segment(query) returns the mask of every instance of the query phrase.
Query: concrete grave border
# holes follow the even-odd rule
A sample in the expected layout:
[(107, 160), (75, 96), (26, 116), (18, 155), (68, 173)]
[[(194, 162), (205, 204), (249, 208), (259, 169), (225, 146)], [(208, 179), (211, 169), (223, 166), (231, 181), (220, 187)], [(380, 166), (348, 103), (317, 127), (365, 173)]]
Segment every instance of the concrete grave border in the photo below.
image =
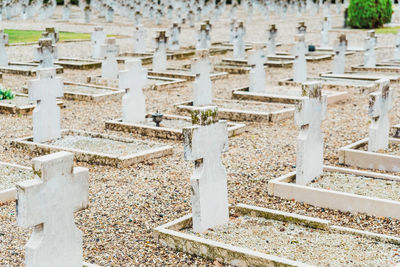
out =
[[(156, 72), (152, 70), (148, 70), (148, 74), (149, 76), (158, 77), (163, 77), (168, 78), (179, 79), (189, 81), (194, 81), (196, 77), (196, 75), (191, 73), (190, 69), (184, 68), (181, 69), (177, 68), (167, 68), (167, 72)], [(212, 81), (215, 80), (228, 78), (228, 73), (226, 72), (215, 72), (215, 71), (210, 73), (210, 78)], [(181, 71), (188, 72), (186, 73), (181, 73)]]
[[(307, 81), (320, 81), (323, 89), (334, 90), (342, 89), (345, 90), (352, 90), (356, 89), (360, 94), (366, 93), (370, 93), (378, 90), (378, 85), (373, 81), (377, 80), (366, 80), (348, 79), (338, 78), (320, 77), (312, 78), (307, 78)], [(278, 85), (283, 86), (296, 86), (301, 87), (302, 83), (300, 82), (294, 82), (292, 78), (286, 78), (278, 81)], [(346, 85), (334, 84), (335, 80), (338, 81), (344, 81), (342, 82), (349, 81), (347, 82), (356, 81), (360, 81), (365, 83), (369, 82), (369, 84), (363, 85), (352, 85), (350, 84)]]
[[(229, 58), (223, 58), (220, 64), (217, 64), (220, 66), (235, 67), (250, 68), (250, 65), (248, 64), (248, 60), (240, 60)], [(279, 61), (267, 60), (264, 64), (264, 66), (273, 67), (279, 67), (288, 68), (292, 66), (293, 64), (293, 60), (285, 60)]]
[[(369, 215), (395, 218), (400, 220), (400, 202), (396, 201), (365, 196), (343, 192), (317, 188), (313, 188), (308, 186), (299, 185), (289, 182), (294, 182), (296, 177), (296, 172), (292, 172), (278, 178), (273, 179), (268, 182), (268, 193), (269, 195), (305, 203), (319, 207), (339, 210), (344, 212), (359, 213), (365, 213)], [(330, 166), (324, 166), (322, 170), (332, 172), (337, 172), (385, 180), (400, 181), (400, 177), (386, 174), (371, 172), (357, 170), (345, 168), (341, 168)]]
[[(5, 190), (0, 190), (0, 204), (3, 203), (10, 201), (14, 201), (16, 198), (16, 190), (15, 185), (13, 188), (3, 189)], [(4, 162), (0, 162), (0, 167), (3, 166), (11, 167), (24, 170), (27, 171), (32, 171), (32, 168), (27, 167), (19, 165)], [(0, 179), (2, 178), (1, 176)]]
[[(339, 163), (351, 166), (368, 169), (374, 169), (378, 170), (396, 172), (400, 172), (400, 156), (382, 153), (365, 151), (358, 148), (362, 147), (368, 144), (369, 137), (361, 140), (346, 146), (339, 149)], [(400, 144), (400, 139), (389, 138), (389, 143), (393, 143)]]
[[(301, 100), (301, 96), (286, 96), (278, 94), (269, 93), (255, 92), (249, 92), (249, 87), (243, 87), (232, 90), (232, 98), (234, 99), (247, 100), (251, 100), (265, 102), (267, 102), (293, 104)], [(339, 102), (344, 102), (348, 100), (349, 96), (348, 92), (330, 91), (322, 91), (323, 95), (325, 93), (327, 98), (327, 104), (333, 104)], [(326, 94), (328, 92), (330, 94)]]
[[(3, 66), (0, 66), (0, 72), (5, 73), (18, 75), (31, 76), (36, 76), (36, 73), (38, 69), (39, 64), (26, 62), (27, 63), (21, 62), (9, 62), (9, 64), (7, 67)], [(59, 66), (60, 65), (55, 65), (57, 75), (63, 73), (63, 67)], [(18, 68), (18, 66), (25, 66), (32, 67), (28, 69), (22, 68)]]
[[(19, 138), (12, 141), (11, 144), (15, 147), (39, 154), (47, 154), (62, 151), (68, 151), (74, 153), (75, 160), (80, 161), (87, 162), (91, 164), (108, 165), (116, 167), (125, 167), (147, 160), (163, 157), (172, 154), (173, 150), (172, 146), (158, 143), (141, 140), (138, 141), (151, 143), (160, 145), (159, 147), (139, 152), (124, 156), (116, 156), (104, 153), (100, 153), (88, 151), (45, 144), (32, 142), (33, 138), (31, 135), (30, 137)], [(124, 142), (130, 142), (136, 139), (131, 139), (114, 136), (109, 135), (78, 130), (62, 130), (61, 136), (64, 136), (70, 134), (77, 134), (92, 137), (112, 140)]]
[(400, 74), (390, 73), (385, 73), (389, 75), (380, 75), (384, 73), (384, 72), (380, 73), (370, 73), (366, 72), (362, 74), (361, 73), (353, 72), (346, 72), (343, 74), (334, 74), (331, 72), (327, 72), (323, 73), (320, 73), (320, 77), (325, 78), (335, 78), (344, 79), (359, 80), (363, 80), (376, 81), (385, 78), (390, 80), (390, 82), (395, 83), (400, 83)]
[[(262, 122), (274, 122), (281, 121), (286, 119), (293, 118), (295, 109), (294, 106), (289, 108), (286, 107), (291, 104), (269, 103), (275, 105), (282, 105), (282, 109), (277, 111), (269, 112), (260, 112), (234, 109), (218, 108), (218, 118), (233, 121), (239, 121)], [(179, 111), (190, 112), (196, 109), (196, 107), (193, 107), (193, 100), (178, 103), (173, 106)], [(256, 103), (258, 102), (252, 101), (243, 101), (250, 103)], [(233, 101), (229, 100), (221, 99), (224, 101)], [(268, 104), (265, 102), (260, 102), (264, 104)]]
[(396, 66), (394, 64), (386, 63), (376, 63), (376, 67), (364, 67), (363, 65), (353, 66), (351, 67), (352, 71), (375, 72), (385, 72), (396, 73), (400, 73), (400, 65)]
[[(31, 115), (33, 111), (37, 104), (33, 104), (18, 106), (14, 104), (10, 104), (2, 103), (2, 101), (0, 101), (0, 113), (7, 114), (27, 115)], [(60, 108), (64, 108), (66, 107), (63, 101), (59, 100), (57, 100), (57, 104)], [(28, 98), (28, 94), (24, 94), (16, 93), (15, 96), (24, 97)]]
[(87, 70), (96, 69), (101, 68), (102, 62), (99, 60), (89, 59), (75, 58), (71, 58), (63, 57), (55, 61), (55, 64), (59, 65), (66, 69)]
[[(131, 133), (153, 137), (160, 138), (176, 140), (183, 140), (183, 136), (182, 129), (161, 127), (151, 126), (139, 123), (128, 123), (122, 122), (122, 119), (115, 119), (117, 120), (105, 121), (105, 128), (109, 130), (126, 132)], [(244, 132), (246, 125), (238, 123), (228, 122), (228, 137), (236, 136)], [(166, 120), (171, 119), (175, 119), (191, 121), (191, 118), (189, 117), (174, 115), (164, 114), (163, 119)], [(151, 118), (151, 114), (147, 114), (145, 118)]]
[[(150, 85), (145, 86), (143, 89), (157, 90), (160, 90), (172, 88), (177, 88), (185, 85), (187, 81), (188, 80), (181, 79), (164, 77), (152, 76), (148, 76), (149, 81), (150, 80), (160, 80), (161, 82), (156, 84)], [(90, 84), (102, 86), (109, 87), (113, 88), (118, 87), (118, 79), (103, 79), (100, 74), (95, 76), (88, 76), (87, 79), (87, 83)]]
[[(190, 214), (160, 226), (153, 230), (154, 239), (164, 247), (168, 247), (182, 252), (191, 254), (228, 264), (236, 266), (312, 266), (308, 264), (273, 255), (260, 252), (250, 249), (236, 246), (180, 232), (181, 230), (192, 226), (192, 215)], [(331, 221), (281, 211), (243, 204), (238, 204), (233, 208), (238, 215), (245, 215), (253, 217), (259, 217), (287, 222), (295, 223), (306, 227), (347, 234), (351, 234), (385, 242), (396, 244), (400, 244), (400, 238), (344, 227), (331, 225)]]

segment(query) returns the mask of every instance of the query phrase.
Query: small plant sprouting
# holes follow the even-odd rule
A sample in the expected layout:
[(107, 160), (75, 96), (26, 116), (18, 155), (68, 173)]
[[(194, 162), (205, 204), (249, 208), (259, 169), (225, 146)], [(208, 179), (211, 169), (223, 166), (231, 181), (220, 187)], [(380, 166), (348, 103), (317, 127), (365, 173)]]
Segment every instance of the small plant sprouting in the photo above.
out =
[(6, 89), (0, 88), (0, 100), (10, 100), (14, 98), (15, 96), (11, 90), (12, 89)]

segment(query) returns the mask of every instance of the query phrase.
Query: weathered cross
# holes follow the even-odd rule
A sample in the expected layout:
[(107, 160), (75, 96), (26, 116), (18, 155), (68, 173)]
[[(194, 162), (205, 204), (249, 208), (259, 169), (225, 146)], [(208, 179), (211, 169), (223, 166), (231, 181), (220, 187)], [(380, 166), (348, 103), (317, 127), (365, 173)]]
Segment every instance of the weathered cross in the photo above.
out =
[(99, 26), (94, 27), (94, 31), (91, 35), (91, 42), (93, 47), (92, 54), (92, 58), (98, 59), (103, 58), (104, 58), (104, 53), (102, 56), (101, 51), (101, 47), (105, 42), (106, 38), (106, 34), (103, 30), (103, 27)]
[(142, 68), (141, 59), (133, 59), (126, 62), (127, 69), (119, 72), (119, 89), (127, 91), (126, 92), (122, 99), (122, 106), (123, 122), (134, 123), (140, 122), (145, 120), (146, 110), (145, 97), (143, 93), (143, 89), (146, 85), (147, 81), (147, 69)]
[(364, 62), (364, 67), (375, 67), (376, 65), (376, 55), (375, 50), (377, 41), (377, 37), (375, 36), (375, 32), (374, 30), (370, 30), (367, 32), (367, 36), (365, 39), (365, 43)]
[(267, 52), (268, 55), (275, 55), (276, 53), (276, 43), (277, 29), (275, 24), (271, 24), (269, 29), (268, 32)]
[(153, 57), (153, 71), (159, 72), (163, 72), (166, 71), (167, 67), (167, 56), (166, 52), (168, 40), (168, 35), (167, 37), (166, 31), (162, 30), (163, 31), (158, 31), (155, 37), (154, 36), (155, 47), (155, 51)]
[(297, 138), (296, 165), (296, 184), (305, 185), (322, 175), (323, 169), (323, 136), (321, 130), (321, 122), (325, 119), (326, 111), (326, 97), (321, 94), (321, 83), (317, 82), (307, 82), (302, 85), (302, 100), (296, 104), (295, 115), (295, 121), (298, 126), (300, 126), (300, 132)]
[(323, 21), (322, 21), (321, 38), (321, 47), (328, 47), (329, 45), (329, 24), (328, 17), (324, 17)]
[(8, 34), (5, 34), (3, 29), (0, 29), (0, 66), (8, 66), (8, 59), (7, 52), (5, 47), (8, 43)]
[(181, 29), (177, 22), (174, 22), (170, 30), (171, 34), (170, 43), (169, 48), (172, 50), (179, 50), (180, 48), (180, 37)]
[(102, 72), (102, 78), (109, 79), (117, 79), (118, 77), (118, 64), (116, 58), (119, 52), (119, 47), (120, 46), (116, 45), (116, 38), (107, 38), (104, 45), (101, 46), (102, 54), (104, 54), (105, 58), (102, 63), (101, 74)]
[(207, 28), (207, 25), (203, 23), (203, 24), (200, 25), (200, 29), (197, 34), (197, 43), (196, 48), (197, 50), (204, 49), (209, 49), (211, 44), (209, 42), (209, 36), (210, 32)]
[(346, 35), (342, 34), (343, 35), (340, 35), (338, 40), (335, 43), (335, 48), (334, 46), (335, 52), (333, 66), (333, 74), (343, 74), (345, 70), (345, 54), (347, 50), (347, 42)]
[(184, 142), (184, 159), (190, 161), (195, 161), (195, 169), (190, 180), (192, 191), (192, 198), (193, 232), (203, 232), (210, 228), (227, 223), (229, 218), (228, 205), (227, 180), (226, 172), (221, 160), (221, 153), (228, 151), (228, 138), (226, 121), (218, 121), (216, 107), (204, 107), (192, 112), (192, 117), (193, 127), (183, 128)]
[(135, 37), (135, 52), (138, 53), (145, 53), (146, 51), (146, 41), (145, 43), (146, 32), (143, 24), (139, 24), (138, 26), (137, 24), (136, 30), (134, 35)]
[(88, 180), (89, 174), (88, 169), (79, 167), (73, 169), (73, 154), (68, 152), (60, 152), (33, 159), (33, 170), (35, 174), (35, 179), (22, 182), (16, 185), (17, 191), (17, 224), (25, 228), (34, 227), (32, 235), (25, 247), (25, 266), (30, 267), (82, 267), (82, 233), (76, 226), (74, 220), (74, 212), (88, 208)]
[(57, 53), (57, 47), (53, 44), (51, 39), (49, 38), (39, 39), (38, 45), (36, 48), (36, 52), (37, 58), (39, 61), (39, 67), (42, 68), (50, 68), (54, 67), (54, 60), (58, 58)]
[(29, 99), (38, 103), (33, 112), (33, 142), (45, 142), (59, 138), (61, 137), (60, 122), (60, 109), (57, 104), (57, 97), (63, 97), (63, 83), (62, 79), (56, 76), (56, 68), (48, 68), (46, 69), (40, 69), (37, 71), (38, 79), (29, 81), (28, 83), (29, 93)]
[(238, 59), (240, 60), (245, 58), (245, 43), (244, 38), (246, 31), (244, 26), (243, 21), (238, 21), (238, 22), (235, 28), (235, 36), (233, 44), (233, 49), (234, 49), (233, 53), (234, 55), (234, 59)]
[(266, 88), (266, 76), (264, 66), (266, 59), (264, 51), (264, 44), (262, 43), (254, 43), (252, 52), (250, 54), (248, 62), (252, 69), (250, 71), (250, 83), (249, 92), (264, 92)]
[(368, 151), (375, 152), (382, 149), (387, 149), (389, 144), (389, 133), (390, 127), (389, 116), (389, 112), (392, 108), (393, 96), (393, 92), (390, 86), (390, 81), (386, 79), (381, 79), (376, 82), (379, 86), (379, 91), (369, 94), (369, 106), (368, 113), (372, 120), (369, 131)]
[(209, 105), (213, 104), (212, 103), (212, 83), (210, 78), (210, 74), (212, 70), (212, 66), (209, 60), (209, 52), (206, 48), (201, 50), (197, 50), (195, 59), (191, 66), (191, 72), (196, 75), (195, 80), (193, 84), (193, 106)]

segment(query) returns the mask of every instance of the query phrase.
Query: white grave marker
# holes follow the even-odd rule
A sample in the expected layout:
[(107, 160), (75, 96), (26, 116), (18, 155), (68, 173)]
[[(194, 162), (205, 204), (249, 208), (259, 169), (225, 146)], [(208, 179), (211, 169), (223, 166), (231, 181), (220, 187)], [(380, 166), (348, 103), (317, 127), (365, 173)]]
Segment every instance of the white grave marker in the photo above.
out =
[(395, 47), (394, 55), (393, 59), (397, 61), (400, 61), (400, 32), (399, 30), (396, 36), (396, 40)]
[(236, 26), (235, 29), (235, 33), (233, 45), (233, 53), (234, 59), (236, 59), (240, 60), (245, 59), (246, 56), (245, 51), (245, 43), (244, 38), (246, 31), (244, 25), (242, 21), (239, 21)]
[(192, 116), (193, 121), (196, 125), (183, 129), (184, 141), (184, 159), (190, 161), (195, 161), (195, 169), (190, 180), (192, 191), (193, 232), (203, 232), (210, 228), (227, 223), (229, 219), (227, 183), (227, 178), (226, 171), (221, 160), (221, 153), (228, 150), (228, 142), (227, 125), (226, 121), (218, 121), (216, 107), (206, 107), (193, 111)]
[(386, 79), (382, 79), (377, 81), (379, 85), (379, 91), (369, 94), (369, 106), (368, 113), (372, 120), (369, 131), (368, 151), (375, 152), (382, 149), (385, 150), (388, 148), (389, 142), (389, 133), (390, 127), (389, 116), (389, 112), (392, 108), (393, 96), (393, 92), (390, 88), (390, 81)]
[(295, 58), (294, 57), (293, 68), (294, 76), (293, 81), (296, 82), (305, 82), (307, 79), (307, 67), (306, 56), (307, 46), (306, 46), (304, 34), (299, 34), (295, 36), (295, 45), (293, 48), (293, 54)]
[(296, 184), (302, 185), (306, 185), (314, 179), (323, 174), (323, 136), (321, 130), (321, 122), (325, 119), (326, 111), (326, 97), (321, 94), (321, 84), (318, 82), (307, 82), (302, 85), (302, 93), (303, 97), (300, 102), (296, 103), (295, 114), (295, 121), (298, 126), (300, 126), (300, 132), (297, 138), (296, 163)]
[(5, 35), (4, 30), (0, 29), (0, 66), (6, 67), (7, 65), (8, 67), (8, 59), (7, 52), (5, 47), (8, 43), (8, 34), (6, 34)]
[(155, 44), (155, 49), (153, 57), (153, 71), (158, 72), (162, 72), (166, 71), (167, 67), (167, 60), (166, 47), (168, 42), (168, 38), (166, 34), (166, 31), (158, 31), (156, 37), (154, 38)]
[(264, 44), (262, 43), (255, 43), (253, 47), (253, 51), (252, 51), (248, 61), (251, 66), (250, 75), (249, 73), (250, 79), (250, 83), (249, 92), (263, 92), (265, 91), (266, 83), (266, 76), (264, 66), (265, 62), (266, 64), (266, 59), (264, 49)]
[(88, 169), (79, 167), (73, 169), (73, 153), (65, 152), (61, 152), (52, 154), (33, 159), (33, 167), (35, 174), (35, 179), (22, 182), (16, 185), (17, 191), (17, 225), (26, 228), (34, 227), (33, 232), (25, 248), (25, 266), (30, 267), (82, 267), (83, 260), (82, 239), (82, 232), (76, 227), (74, 219), (74, 213), (88, 207), (88, 182), (89, 174)]
[(49, 68), (47, 69), (41, 69), (37, 71), (38, 79), (29, 81), (28, 83), (29, 95), (29, 99), (38, 103), (33, 112), (33, 141), (38, 143), (50, 141), (61, 137), (60, 122), (60, 109), (57, 104), (57, 97), (63, 97), (63, 83), (62, 79), (56, 76), (56, 68)]
[(335, 43), (335, 47), (334, 45), (335, 52), (333, 66), (333, 74), (344, 74), (345, 70), (345, 54), (347, 50), (347, 42), (346, 35), (342, 34), (343, 35), (340, 35), (338, 40)]
[(171, 34), (170, 39), (170, 43), (169, 48), (172, 50), (179, 50), (180, 48), (180, 37), (181, 29), (178, 24), (179, 23), (173, 23), (173, 24), (170, 30)]
[(91, 35), (91, 40), (93, 49), (92, 52), (92, 58), (99, 59), (103, 59), (105, 55), (101, 53), (101, 46), (104, 45), (106, 38), (106, 34), (103, 30), (103, 27), (99, 26), (94, 27), (94, 31)]
[(365, 43), (364, 62), (364, 67), (376, 67), (376, 56), (375, 49), (377, 41), (377, 37), (375, 35), (375, 31), (373, 30), (371, 30), (367, 32), (367, 36), (365, 39)]
[(275, 55), (276, 53), (276, 43), (277, 29), (275, 24), (271, 24), (269, 29), (268, 32), (267, 50), (267, 55)]
[(54, 67), (54, 60), (58, 58), (58, 51), (56, 46), (55, 46), (50, 38), (43, 38), (39, 40), (38, 45), (34, 47), (35, 51), (35, 57), (39, 62), (39, 67), (42, 68), (50, 68)]
[(197, 42), (196, 49), (198, 50), (205, 49), (209, 49), (211, 45), (210, 41), (209, 43), (210, 36), (209, 38), (210, 33), (208, 29), (206, 24), (201, 24), (200, 27), (200, 29), (197, 34)]
[(210, 78), (210, 74), (212, 70), (212, 66), (209, 60), (209, 51), (205, 49), (201, 50), (197, 50), (195, 59), (191, 66), (191, 72), (196, 75), (195, 81), (193, 83), (193, 106), (210, 105), (212, 104), (212, 83)]
[(146, 111), (145, 97), (143, 93), (143, 89), (147, 82), (147, 69), (142, 68), (141, 61), (140, 59), (133, 59), (126, 62), (127, 70), (120, 71), (119, 76), (119, 90), (125, 90), (126, 92), (122, 99), (122, 106), (123, 122), (131, 123), (135, 123), (145, 121)]
[(136, 30), (134, 34), (135, 40), (135, 52), (138, 53), (145, 53), (146, 51), (146, 42), (145, 38), (146, 36), (146, 32), (143, 24), (139, 24), (136, 28)]
[(321, 47), (329, 47), (329, 22), (327, 17), (324, 17), (322, 24), (321, 35)]
[(119, 47), (116, 43), (116, 39), (114, 38), (107, 38), (104, 45), (101, 46), (101, 53), (105, 55), (105, 58), (102, 63), (101, 71), (102, 75), (102, 78), (109, 79), (117, 79), (118, 77), (118, 65), (116, 57), (118, 55), (119, 51)]

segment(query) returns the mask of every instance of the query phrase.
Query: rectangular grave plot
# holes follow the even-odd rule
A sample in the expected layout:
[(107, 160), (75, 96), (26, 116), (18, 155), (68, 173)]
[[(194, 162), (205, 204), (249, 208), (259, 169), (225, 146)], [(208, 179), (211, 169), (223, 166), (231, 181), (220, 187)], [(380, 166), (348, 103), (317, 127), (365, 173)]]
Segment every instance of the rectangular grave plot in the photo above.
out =
[(101, 68), (101, 66), (102, 62), (100, 61), (88, 59), (70, 58), (60, 58), (54, 63), (61, 66), (66, 69), (72, 69), (83, 70), (96, 69)]
[(16, 192), (15, 185), (20, 182), (31, 179), (33, 179), (33, 174), (32, 169), (27, 167), (1, 162), (0, 163), (0, 204), (8, 201), (12, 201), (16, 199)]
[[(14, 62), (10, 62), (8, 66), (0, 66), (0, 72), (5, 73), (20, 75), (29, 76), (36, 76), (36, 72), (38, 69), (39, 64), (33, 63), (26, 63)], [(58, 65), (55, 65), (57, 75), (63, 73), (63, 67)]]
[[(214, 99), (213, 104), (218, 107), (218, 114), (219, 118), (231, 121), (239, 121), (262, 122), (274, 122), (283, 120), (293, 118), (294, 114), (294, 106), (289, 104), (271, 103), (252, 101), (227, 100), (221, 99)], [(176, 104), (175, 103), (175, 108), (179, 111), (189, 113), (196, 109), (193, 105), (193, 101), (188, 101)]]
[[(184, 84), (188, 81), (181, 79), (165, 77), (152, 76), (148, 76), (148, 79), (147, 84), (144, 89), (159, 90), (179, 87), (184, 86)], [(88, 77), (87, 78), (87, 83), (90, 83), (96, 85), (114, 88), (116, 88), (119, 86), (118, 81), (118, 79), (107, 79), (103, 78), (100, 76), (90, 76)]]
[(172, 154), (173, 150), (172, 146), (157, 143), (134, 139), (129, 139), (97, 133), (75, 130), (63, 130), (61, 138), (50, 142), (42, 143), (37, 143), (33, 142), (33, 137), (20, 138), (11, 142), (16, 147), (28, 150), (38, 154), (47, 154), (62, 151), (68, 151), (74, 153), (76, 160), (90, 163), (91, 164), (108, 165), (116, 167), (124, 167), (144, 161), (165, 156)]
[[(10, 100), (0, 100), (0, 113), (7, 114), (15, 114), (28, 115), (32, 114), (33, 111), (37, 104), (33, 101), (29, 100), (28, 95), (24, 94), (16, 94), (14, 98)], [(65, 108), (65, 105), (63, 101), (57, 99), (57, 103), (60, 108)]]
[[(264, 208), (242, 204), (239, 204), (231, 209), (231, 216), (228, 225), (215, 227), (210, 231), (199, 234), (192, 233), (192, 216), (188, 215), (154, 229), (154, 237), (162, 245), (187, 253), (236, 266), (323, 266), (331, 264), (335, 266), (346, 265), (346, 261), (350, 260), (361, 265), (379, 265), (378, 261), (385, 265), (390, 265), (398, 260), (395, 255), (400, 243), (400, 238), (331, 225), (330, 221)], [(373, 257), (359, 255), (361, 251), (368, 251)], [(373, 252), (382, 251), (383, 248), (388, 253), (380, 253), (378, 259)], [(283, 250), (281, 244), (285, 244)], [(339, 253), (344, 256), (338, 257)]]
[(125, 92), (116, 88), (100, 86), (89, 84), (78, 83), (70, 82), (64, 82), (64, 98), (70, 100), (94, 101), (101, 101), (111, 99), (120, 99)]
[(278, 178), (270, 180), (268, 184), (268, 194), (274, 196), (306, 203), (319, 207), (335, 209), (345, 212), (360, 213), (365, 213), (372, 216), (380, 216), (400, 219), (400, 196), (397, 192), (400, 188), (400, 177), (386, 174), (356, 170), (352, 169), (324, 166), (324, 171), (323, 176), (305, 186), (295, 184), (296, 172), (293, 172)]
[[(223, 58), (220, 65), (223, 66), (239, 67), (244, 68), (250, 68), (250, 65), (248, 64), (248, 60), (238, 60), (227, 58), (224, 59)], [(263, 65), (270, 67), (279, 67), (288, 68), (292, 66), (293, 64), (293, 60), (267, 60), (265, 64)]]
[[(178, 79), (190, 81), (194, 81), (196, 76), (195, 74), (191, 73), (191, 70), (186, 68), (178, 69), (180, 68), (169, 68), (164, 72), (156, 72), (151, 70), (147, 71), (149, 76), (160, 77)], [(213, 80), (223, 79), (228, 77), (228, 73), (226, 72), (215, 72), (215, 71), (210, 74), (210, 79)]]
[[(322, 88), (329, 90), (340, 90), (357, 91), (361, 94), (366, 93), (370, 93), (375, 91), (379, 88), (375, 82), (377, 80), (362, 80), (350, 79), (338, 78), (320, 77), (317, 78), (307, 78), (307, 81), (318, 81), (322, 83)], [(294, 82), (292, 78), (287, 78), (278, 81), (278, 85), (282, 86), (301, 87), (302, 83), (300, 82)]]
[(121, 56), (121, 55), (116, 58), (118, 64), (126, 64), (127, 61), (133, 59), (140, 59), (142, 63), (142, 65), (147, 65), (152, 64), (153, 57), (151, 56), (132, 57), (128, 56)]
[(400, 74), (383, 72), (375, 72), (377, 73), (371, 72), (346, 72), (343, 74), (333, 74), (332, 72), (328, 72), (326, 73), (322, 73), (321, 72), (320, 77), (327, 78), (333, 78), (346, 79), (357, 80), (376, 81), (380, 79), (388, 79), (393, 83), (399, 83), (400, 81)]
[(368, 149), (368, 138), (367, 138), (354, 143), (339, 149), (339, 163), (344, 164), (351, 166), (355, 166), (360, 168), (371, 169), (394, 172), (400, 172), (400, 139), (392, 138), (389, 139), (389, 148), (387, 151), (369, 152)]
[(400, 73), (400, 65), (397, 65), (397, 66), (393, 64), (392, 65), (388, 64), (378, 63), (377, 62), (376, 67), (365, 67), (362, 65), (356, 66), (352, 66), (352, 71), (371, 72), (377, 72), (396, 73)]
[[(155, 123), (152, 120), (151, 114), (146, 114), (146, 122), (136, 123), (126, 123), (121, 120), (123, 119), (118, 119), (106, 122), (105, 127), (106, 129), (126, 132), (153, 137), (160, 138), (176, 140), (183, 140), (182, 128), (192, 126), (191, 118), (189, 117), (173, 115), (164, 115), (160, 127), (157, 127)], [(241, 134), (244, 130), (245, 125), (243, 124), (228, 122), (228, 136), (230, 137), (235, 136)]]
[[(265, 92), (249, 92), (249, 87), (243, 87), (232, 91), (232, 95), (234, 99), (259, 101), (266, 102), (284, 103), (289, 104), (294, 104), (301, 100), (301, 90), (296, 88), (292, 89), (288, 89), (284, 88), (280, 89), (274, 89), (270, 90), (267, 88)], [(327, 100), (328, 104), (332, 104), (340, 102), (346, 102), (349, 96), (347, 92), (330, 91), (324, 90), (323, 93), (327, 96)]]
[[(326, 60), (330, 60), (333, 58), (333, 54), (332, 54), (309, 52), (310, 53), (306, 53), (306, 61), (313, 62), (323, 61)], [(294, 56), (284, 52), (277, 52), (276, 55), (268, 55), (268, 60), (294, 60)]]
[(231, 74), (247, 74), (249, 73), (251, 69), (250, 67), (238, 66), (234, 66), (222, 64), (217, 64), (214, 66), (214, 70), (220, 72), (225, 72)]

